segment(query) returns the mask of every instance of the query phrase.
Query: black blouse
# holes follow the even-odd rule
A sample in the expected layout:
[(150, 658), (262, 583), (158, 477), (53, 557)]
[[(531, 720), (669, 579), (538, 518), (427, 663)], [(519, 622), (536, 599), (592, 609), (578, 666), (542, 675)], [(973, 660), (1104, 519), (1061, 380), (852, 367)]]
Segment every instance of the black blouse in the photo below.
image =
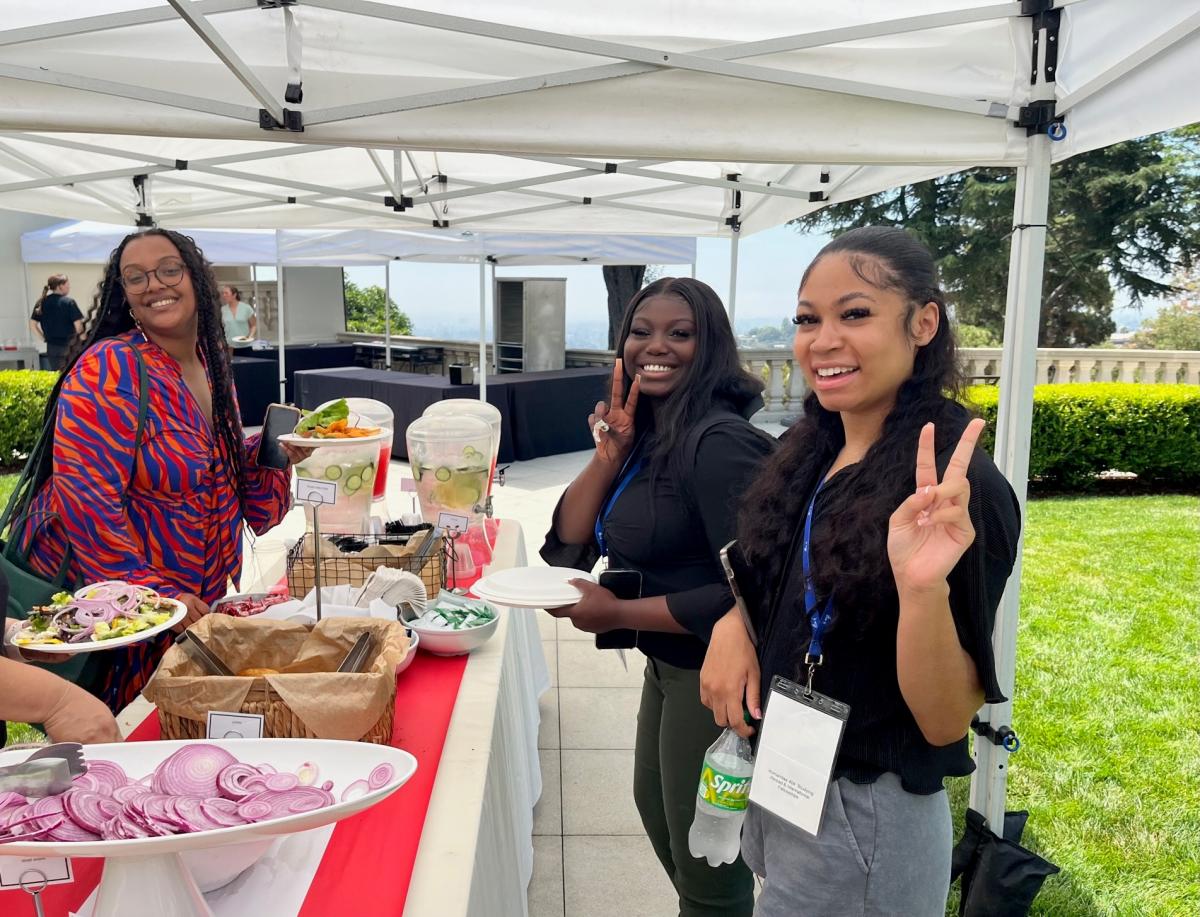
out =
[[(835, 622), (822, 640), (824, 660), (814, 677), (813, 689), (849, 704), (851, 711), (833, 774), (859, 783), (871, 783), (883, 772), (896, 772), (906, 790), (923, 795), (940, 791), (944, 777), (970, 774), (974, 769), (966, 737), (943, 747), (927, 743), (899, 690), (896, 659), (896, 634), (899, 617), (898, 595), (890, 571), (879, 584), (877, 605), (871, 625), (859, 628), (854, 609), (835, 608)], [(971, 488), (969, 511), (977, 536), (948, 577), (950, 607), (960, 644), (973, 660), (988, 704), (1005, 701), (997, 682), (991, 638), (997, 608), (1015, 560), (1020, 530), (1019, 504), (1010, 485), (986, 454), (976, 449), (967, 472)], [(764, 702), (775, 674), (803, 683), (801, 672), (804, 650), (809, 644), (810, 626), (804, 611), (802, 563), (796, 553), (773, 621), (759, 649)], [(847, 479), (844, 469), (827, 482), (817, 497), (814, 519)], [(939, 472), (943, 471), (953, 451), (953, 443), (937, 454)]]
[[(742, 418), (731, 414), (706, 429), (697, 444), (688, 492), (666, 470), (653, 474), (648, 462), (633, 478), (613, 506), (603, 525), (611, 569), (636, 569), (643, 574), (643, 597), (665, 596), (671, 614), (690, 634), (638, 631), (635, 646), (647, 655), (680, 668), (700, 669), (713, 626), (734, 604), (719, 561), (719, 550), (736, 536), (737, 504), (764, 457), (774, 449), (774, 440)], [(599, 558), (599, 549), (594, 537), (581, 546), (561, 543), (552, 524), (540, 554), (548, 563), (590, 570)], [(561, 501), (554, 514), (556, 524)]]

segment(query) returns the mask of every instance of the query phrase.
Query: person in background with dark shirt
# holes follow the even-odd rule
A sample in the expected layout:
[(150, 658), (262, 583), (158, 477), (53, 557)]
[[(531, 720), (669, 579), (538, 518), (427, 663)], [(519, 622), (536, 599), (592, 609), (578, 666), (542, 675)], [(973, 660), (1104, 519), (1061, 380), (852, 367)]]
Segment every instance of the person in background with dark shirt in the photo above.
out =
[(575, 605), (550, 612), (593, 634), (626, 628), (628, 641), (647, 656), (635, 744), (634, 798), (652, 846), (678, 893), (681, 917), (748, 917), (753, 908), (753, 878), (741, 860), (715, 868), (689, 854), (688, 840), (704, 753), (720, 733), (699, 698), (699, 670), (711, 628), (733, 602), (719, 563), (719, 551), (734, 535), (738, 498), (775, 442), (746, 419), (761, 406), (762, 382), (742, 369), (726, 312), (716, 292), (697, 280), (664, 278), (642, 289), (629, 304), (619, 335), (611, 401), (599, 404), (589, 420), (597, 446), (593, 458), (562, 496), (541, 554), (548, 563), (589, 569), (606, 553), (610, 569), (638, 570), (642, 578), (642, 599), (621, 599), (591, 582), (575, 581), (585, 597)]
[(83, 316), (76, 302), (69, 297), (70, 281), (66, 275), (56, 273), (48, 278), (41, 297), (35, 305), (30, 322), (32, 330), (46, 342), (47, 349), (40, 359), (40, 365), (43, 370), (60, 370), (71, 341), (83, 331)]
[[(950, 876), (951, 817), (942, 779), (973, 771), (965, 734), (980, 704), (1002, 702), (990, 641), (996, 610), (1015, 561), (1020, 525), (1018, 499), (989, 456), (974, 447), (983, 425), (952, 398), (960, 390), (955, 343), (932, 257), (922, 244), (898, 228), (866, 227), (840, 235), (823, 249), (801, 279), (796, 312), (795, 365), (810, 386), (801, 418), (748, 491), (740, 515), (739, 542), (752, 568), (762, 571), (757, 586), (763, 600), (752, 615), (759, 638), (757, 654), (735, 609), (715, 625), (701, 677), (701, 694), (717, 720), (747, 735), (753, 731), (742, 719), (743, 703), (757, 719), (775, 674), (805, 684), (813, 618), (831, 611), (811, 687), (850, 706), (817, 837), (752, 804), (742, 834), (742, 857), (764, 881), (755, 915), (765, 917), (797, 914), (941, 916)], [(800, 536), (812, 505), (810, 572), (813, 594), (807, 597)]]

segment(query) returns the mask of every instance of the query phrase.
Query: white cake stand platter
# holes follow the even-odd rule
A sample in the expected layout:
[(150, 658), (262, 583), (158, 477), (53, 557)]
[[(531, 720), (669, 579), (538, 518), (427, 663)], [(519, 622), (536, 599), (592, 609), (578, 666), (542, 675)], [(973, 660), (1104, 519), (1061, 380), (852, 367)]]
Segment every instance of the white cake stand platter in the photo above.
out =
[[(214, 848), (239, 847), (230, 851), (234, 873), (251, 864), (278, 837), (328, 825), (375, 805), (401, 787), (416, 771), (417, 761), (410, 753), (389, 746), (344, 741), (275, 738), (267, 739), (202, 740), (226, 749), (241, 761), (255, 765), (268, 764), (280, 771), (295, 772), (304, 762), (318, 765), (317, 784), (332, 779), (335, 800), (353, 781), (364, 780), (377, 765), (390, 764), (394, 770), (391, 782), (354, 799), (317, 810), (236, 827), (163, 837), (83, 842), (39, 841), (11, 841), (0, 846), (3, 855), (39, 857), (103, 857), (105, 862), (93, 917), (213, 917), (182, 854)], [(85, 758), (104, 759), (118, 763), (134, 780), (151, 773), (165, 758), (193, 741), (157, 741), (84, 746)], [(28, 751), (0, 752), (0, 765), (15, 763), (28, 756)], [(226, 863), (218, 871), (230, 870)]]

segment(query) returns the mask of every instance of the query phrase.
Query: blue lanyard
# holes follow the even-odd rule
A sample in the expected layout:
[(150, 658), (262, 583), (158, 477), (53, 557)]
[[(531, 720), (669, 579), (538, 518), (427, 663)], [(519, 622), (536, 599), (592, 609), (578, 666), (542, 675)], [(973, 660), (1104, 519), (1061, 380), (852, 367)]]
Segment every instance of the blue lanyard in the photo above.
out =
[(820, 665), (822, 656), (822, 637), (833, 616), (833, 601), (831, 595), (826, 601), (823, 608), (818, 609), (818, 602), (814, 584), (812, 579), (810, 546), (812, 524), (816, 500), (825, 481), (826, 471), (821, 476), (807, 509), (803, 533), (802, 552), (802, 565), (804, 582), (805, 608), (810, 620), (811, 634), (810, 643), (806, 656), (806, 663)]
[(594, 530), (597, 543), (601, 557), (607, 558), (608, 552), (604, 531), (604, 525), (615, 504), (625, 490), (644, 465), (645, 459), (640, 453), (641, 444), (639, 440), (622, 468), (620, 479), (614, 491), (603, 507), (601, 512), (597, 517)]

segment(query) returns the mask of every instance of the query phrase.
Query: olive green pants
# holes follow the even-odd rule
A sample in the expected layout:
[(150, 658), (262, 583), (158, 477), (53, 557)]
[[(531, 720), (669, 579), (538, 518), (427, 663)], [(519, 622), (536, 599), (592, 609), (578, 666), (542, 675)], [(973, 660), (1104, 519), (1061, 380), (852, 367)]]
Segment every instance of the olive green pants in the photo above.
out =
[(750, 917), (754, 907), (752, 874), (740, 857), (733, 863), (713, 868), (705, 860), (691, 857), (688, 847), (688, 833), (692, 823), (704, 753), (723, 730), (715, 725), (711, 711), (700, 703), (699, 671), (674, 667), (651, 658), (647, 660), (637, 728), (634, 770), (634, 798), (650, 842), (679, 895), (679, 917)]

